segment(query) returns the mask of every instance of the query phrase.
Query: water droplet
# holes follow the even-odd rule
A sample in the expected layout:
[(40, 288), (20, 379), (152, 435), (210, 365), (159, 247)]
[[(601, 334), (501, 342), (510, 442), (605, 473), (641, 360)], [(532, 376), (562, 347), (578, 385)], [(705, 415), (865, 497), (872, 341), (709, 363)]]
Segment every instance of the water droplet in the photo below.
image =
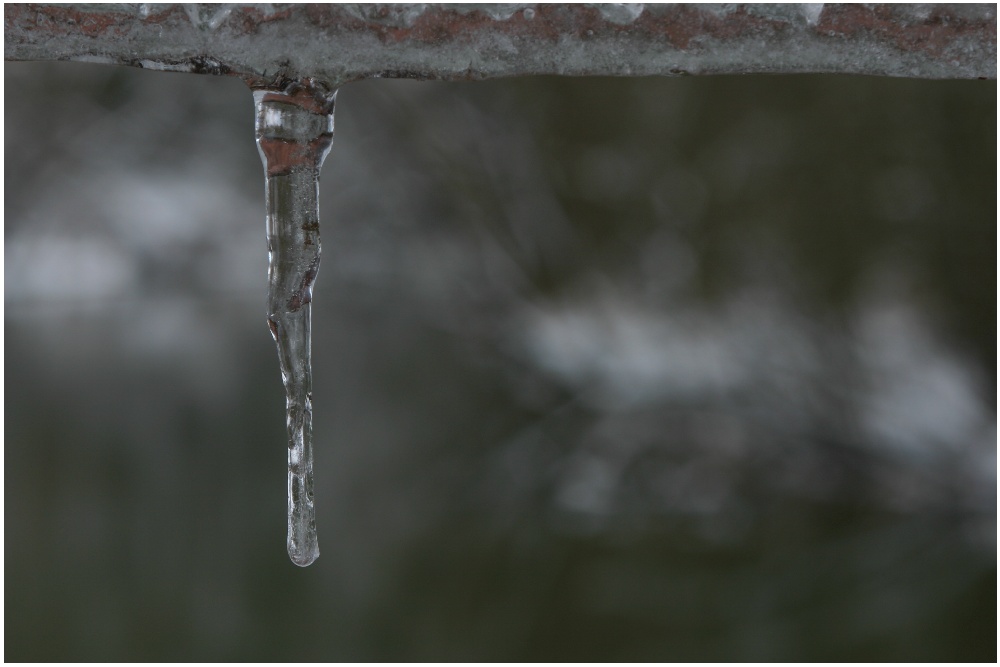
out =
[(523, 14), (524, 18), (528, 20), (532, 20), (535, 16), (535, 10), (531, 8), (527, 8), (523, 10)]
[(254, 93), (256, 112), (256, 140), (266, 173), (268, 274), (267, 322), (277, 346), (282, 376), (286, 392), (286, 417), (288, 436), (288, 553), (294, 563), (303, 567), (311, 564), (319, 555), (313, 496), (311, 335), (311, 311), (312, 291), (319, 267), (321, 251), (319, 229), (318, 184), (321, 166), (333, 143), (335, 91), (309, 80), (293, 83), (281, 90), (259, 90)]

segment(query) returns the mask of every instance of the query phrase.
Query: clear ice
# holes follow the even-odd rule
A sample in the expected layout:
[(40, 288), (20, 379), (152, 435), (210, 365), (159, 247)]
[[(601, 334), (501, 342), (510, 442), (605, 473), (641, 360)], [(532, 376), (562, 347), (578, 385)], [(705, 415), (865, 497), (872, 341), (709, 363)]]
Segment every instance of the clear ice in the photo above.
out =
[(268, 272), (267, 322), (277, 346), (286, 396), (288, 443), (288, 509), (287, 550), (292, 561), (299, 566), (309, 566), (319, 555), (314, 503), (313, 476), (311, 342), (311, 307), (312, 291), (320, 262), (318, 183), (322, 164), (331, 147), (334, 125), (335, 91), (310, 80), (292, 83), (280, 90), (259, 90), (254, 92), (256, 113), (255, 134), (266, 175)]

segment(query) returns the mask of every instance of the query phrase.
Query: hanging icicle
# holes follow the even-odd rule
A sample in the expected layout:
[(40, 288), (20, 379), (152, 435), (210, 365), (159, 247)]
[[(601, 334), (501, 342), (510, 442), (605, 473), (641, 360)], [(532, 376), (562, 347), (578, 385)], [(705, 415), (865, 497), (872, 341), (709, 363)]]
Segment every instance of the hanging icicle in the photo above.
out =
[(288, 521), (287, 548), (291, 561), (300, 566), (308, 566), (319, 556), (314, 503), (313, 480), (311, 340), (311, 309), (312, 291), (319, 267), (321, 250), (319, 229), (318, 182), (322, 164), (330, 149), (333, 136), (336, 91), (310, 80), (292, 83), (280, 90), (259, 90), (254, 92), (256, 111), (256, 140), (266, 173), (266, 224), (269, 261), (268, 278), (267, 321), (277, 346), (286, 396), (288, 443)]

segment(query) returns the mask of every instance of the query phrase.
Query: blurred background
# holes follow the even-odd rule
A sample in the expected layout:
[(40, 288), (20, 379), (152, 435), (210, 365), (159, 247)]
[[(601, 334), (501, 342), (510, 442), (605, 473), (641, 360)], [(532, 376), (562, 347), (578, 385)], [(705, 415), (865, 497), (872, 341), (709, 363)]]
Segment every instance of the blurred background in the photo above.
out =
[(321, 183), (324, 258), (313, 301), (317, 509), (322, 557), (306, 570), (291, 565), (285, 552), (284, 398), (276, 352), (265, 322), (266, 259), (262, 170), (253, 139), (252, 95), (236, 80), (73, 63), (5, 63), (5, 659), (14, 661), (363, 660), (702, 661), (996, 660), (996, 83), (822, 76), (613, 79), (530, 78), (459, 84), (379, 80), (348, 85), (339, 92), (335, 141)]

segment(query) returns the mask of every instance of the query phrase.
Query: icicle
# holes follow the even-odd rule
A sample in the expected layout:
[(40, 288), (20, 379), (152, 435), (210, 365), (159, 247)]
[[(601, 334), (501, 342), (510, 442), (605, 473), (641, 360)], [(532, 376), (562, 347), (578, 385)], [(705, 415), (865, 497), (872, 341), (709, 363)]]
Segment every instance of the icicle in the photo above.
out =
[(269, 327), (277, 345), (286, 396), (288, 440), (288, 520), (287, 549), (292, 562), (304, 568), (319, 556), (313, 492), (311, 337), (311, 305), (312, 291), (320, 261), (318, 182), (321, 166), (330, 149), (333, 135), (335, 92), (310, 80), (290, 84), (282, 90), (260, 90), (254, 92), (256, 111), (256, 140), (266, 173), (267, 237), (269, 259), (267, 312)]

